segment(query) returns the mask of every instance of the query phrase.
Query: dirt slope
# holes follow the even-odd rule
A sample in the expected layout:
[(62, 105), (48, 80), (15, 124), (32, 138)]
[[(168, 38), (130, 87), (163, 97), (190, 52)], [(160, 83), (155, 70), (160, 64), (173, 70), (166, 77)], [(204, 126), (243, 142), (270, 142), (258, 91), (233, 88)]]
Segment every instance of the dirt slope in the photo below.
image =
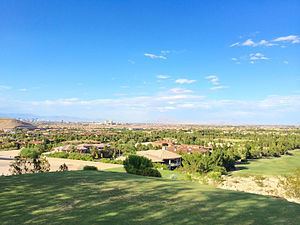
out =
[(0, 130), (7, 130), (19, 128), (30, 129), (34, 129), (37, 128), (33, 125), (29, 123), (14, 119), (2, 118), (0, 118)]

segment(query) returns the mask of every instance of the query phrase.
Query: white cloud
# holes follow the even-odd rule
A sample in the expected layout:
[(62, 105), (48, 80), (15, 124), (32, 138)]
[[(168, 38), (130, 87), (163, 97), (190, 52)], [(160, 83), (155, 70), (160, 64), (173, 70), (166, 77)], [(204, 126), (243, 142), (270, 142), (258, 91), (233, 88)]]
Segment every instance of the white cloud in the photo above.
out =
[(192, 93), (193, 91), (189, 89), (179, 88), (173, 88), (169, 90), (171, 93), (177, 94), (181, 94)]
[(214, 75), (209, 75), (211, 76), (207, 76), (206, 79), (209, 80), (212, 85), (219, 85), (220, 84), (219, 79), (218, 77)]
[(233, 61), (237, 61), (238, 59), (234, 57), (230, 59)]
[(260, 40), (262, 41), (258, 42), (256, 46), (265, 46), (270, 47), (271, 46), (278, 45), (265, 40)]
[(193, 80), (184, 78), (179, 78), (181, 79), (177, 79), (175, 82), (175, 83), (182, 84), (189, 84), (197, 82), (195, 81), (197, 80)]
[(157, 55), (149, 53), (146, 53), (143, 55), (152, 59), (167, 59), (167, 57), (162, 55)]
[(300, 37), (296, 35), (291, 35), (287, 36), (279, 37), (272, 40), (275, 42), (289, 42), (293, 44), (300, 43)]
[(157, 77), (156, 75), (157, 79), (162, 79), (160, 80), (168, 79), (171, 77), (168, 75), (157, 75)]
[(290, 63), (286, 60), (282, 62), (285, 64), (289, 64)]
[(244, 46), (255, 46), (256, 45), (251, 39), (248, 39), (240, 45)]
[(249, 59), (252, 61), (261, 60), (266, 60), (270, 59), (268, 58), (261, 53), (252, 53), (249, 55)]
[(205, 77), (213, 86), (209, 89), (212, 90), (216, 90), (225, 89), (229, 87), (227, 86), (221, 85), (220, 81), (218, 77), (219, 76), (214, 75), (210, 75), (210, 76)]
[(21, 88), (22, 89), (18, 89), (20, 90), (18, 91), (25, 92), (29, 90), (25, 88)]
[[(174, 121), (181, 122), (183, 118), (187, 118), (197, 122), (201, 122), (199, 118), (208, 123), (212, 121), (242, 122), (261, 123), (284, 123), (287, 121), (293, 124), (300, 124), (299, 116), (300, 108), (300, 95), (283, 96), (273, 95), (257, 100), (217, 99), (206, 98), (203, 96), (188, 94), (158, 94), (135, 97), (119, 97), (107, 99), (102, 98), (85, 100), (77, 98), (58, 99), (37, 101), (22, 101), (0, 98), (0, 107), (1, 111), (15, 111), (25, 113), (34, 113), (38, 115), (59, 115), (80, 116), (84, 115), (85, 118), (108, 118), (126, 121), (138, 121), (145, 122), (145, 117), (150, 121), (156, 121), (162, 112), (167, 118), (176, 114)], [(167, 111), (175, 111), (175, 114), (168, 114)], [(289, 119), (292, 115), (294, 119)]]
[(296, 35), (288, 35), (290, 36), (286, 36), (275, 38), (272, 40), (268, 40), (270, 41), (263, 39), (261, 40), (256, 42), (251, 39), (248, 39), (241, 43), (239, 42), (233, 43), (235, 44), (230, 45), (230, 47), (241, 46), (258, 47), (263, 46), (268, 47), (280, 45), (278, 43), (282, 42), (285, 43), (291, 43), (293, 44), (300, 43), (300, 37)]
[(230, 47), (233, 47), (241, 45), (240, 44), (240, 42), (237, 42), (230, 45)]

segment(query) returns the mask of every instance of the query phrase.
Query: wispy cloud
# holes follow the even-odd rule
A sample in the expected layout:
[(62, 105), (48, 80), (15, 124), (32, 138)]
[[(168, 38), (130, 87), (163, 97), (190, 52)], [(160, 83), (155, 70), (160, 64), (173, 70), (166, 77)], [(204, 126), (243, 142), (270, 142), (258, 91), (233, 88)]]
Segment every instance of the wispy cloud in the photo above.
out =
[(243, 46), (255, 46), (256, 44), (250, 39), (248, 39), (241, 44)]
[(235, 43), (231, 45), (230, 46), (230, 47), (241, 46), (246, 46), (253, 47), (264, 46), (268, 47), (278, 45), (275, 43), (273, 43), (269, 41), (265, 40), (261, 40), (257, 42), (255, 42), (251, 39), (249, 39), (245, 40), (246, 41), (240, 43), (240, 42)]
[(284, 36), (273, 39), (274, 42), (289, 42), (293, 44), (300, 43), (300, 37), (296, 35), (290, 35), (288, 36)]
[(169, 90), (171, 93), (177, 94), (181, 94), (192, 93), (193, 91), (189, 89), (179, 88), (173, 88)]
[(243, 42), (237, 42), (230, 45), (230, 47), (248, 46), (249, 47), (258, 47), (263, 46), (267, 47), (276, 46), (280, 44), (281, 43), (288, 43), (295, 44), (300, 43), (300, 37), (297, 35), (287, 35), (289, 36), (284, 36), (272, 39), (273, 40), (267, 40), (263, 39), (259, 41), (256, 42), (251, 39), (248, 39)]
[(184, 78), (180, 78), (180, 79), (175, 80), (175, 83), (182, 84), (191, 84), (196, 82), (196, 80), (188, 79)]
[(267, 58), (264, 54), (260, 53), (253, 53), (249, 54), (249, 59), (251, 64), (254, 64), (255, 61), (264, 60), (269, 60), (269, 58)]
[[(216, 119), (225, 119), (225, 121), (245, 122), (250, 121), (257, 124), (259, 120), (268, 123), (272, 122), (279, 123), (283, 121), (278, 119), (287, 118), (291, 115), (297, 115), (300, 110), (300, 95), (283, 96), (273, 95), (254, 101), (248, 100), (226, 99), (212, 99), (199, 95), (187, 94), (166, 93), (162, 94), (148, 95), (137, 97), (125, 97), (120, 96), (115, 98), (105, 99), (95, 99), (85, 100), (77, 98), (58, 99), (35, 101), (16, 101), (0, 99), (0, 109), (5, 109), (5, 111), (12, 109), (22, 112), (52, 115), (61, 115), (64, 113), (74, 117), (83, 114), (88, 118), (118, 118), (118, 120), (133, 121), (144, 121), (146, 117), (153, 121), (157, 120), (158, 113), (166, 113), (163, 115), (170, 116), (167, 112), (179, 110), (182, 113), (184, 109), (184, 118), (189, 118), (199, 122), (199, 116), (204, 116), (205, 121), (216, 121)], [(196, 114), (191, 113), (191, 110), (197, 110)], [(300, 120), (295, 120), (294, 124), (300, 123)], [(274, 120), (269, 120), (271, 116)], [(178, 123), (181, 118), (177, 118)]]
[(240, 44), (240, 42), (237, 42), (230, 45), (230, 47), (233, 47), (241, 45)]
[(27, 92), (29, 90), (26, 88), (22, 88), (18, 90), (22, 92)]
[(211, 76), (207, 76), (206, 79), (210, 81), (209, 82), (213, 85), (219, 85), (220, 83), (219, 82), (219, 78), (218, 77), (214, 75), (209, 75)]
[(270, 58), (265, 56), (263, 53), (258, 52), (256, 53), (250, 53), (249, 55), (245, 55), (237, 58), (231, 58), (231, 60), (235, 62), (237, 64), (242, 64), (240, 63), (244, 61), (247, 62), (251, 62), (249, 63), (254, 64), (256, 62), (266, 60), (270, 60)]
[(251, 53), (249, 56), (250, 60), (267, 60), (270, 58), (265, 57), (264, 54), (260, 53)]
[(209, 89), (214, 90), (218, 90), (228, 88), (228, 86), (221, 85), (218, 76), (214, 75), (210, 75), (210, 76), (205, 77), (213, 86)]
[(149, 53), (145, 53), (144, 56), (152, 59), (162, 59), (166, 60), (168, 58), (166, 56), (162, 55), (157, 55)]
[(168, 79), (171, 77), (168, 75), (164, 75), (160, 74), (162, 75), (157, 75), (156, 78), (159, 79), (163, 80)]

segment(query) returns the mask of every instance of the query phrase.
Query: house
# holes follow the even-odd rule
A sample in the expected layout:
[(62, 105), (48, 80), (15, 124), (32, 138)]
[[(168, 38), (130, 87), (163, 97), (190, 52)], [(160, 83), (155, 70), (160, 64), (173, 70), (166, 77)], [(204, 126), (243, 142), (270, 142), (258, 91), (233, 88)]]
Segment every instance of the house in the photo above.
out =
[(160, 146), (163, 150), (165, 150), (176, 153), (181, 154), (188, 153), (186, 154), (197, 153), (204, 153), (212, 151), (212, 149), (211, 147), (207, 147), (196, 145), (177, 144), (176, 145), (173, 141), (165, 140), (161, 141), (157, 141), (152, 143), (152, 145), (156, 146)]
[(76, 151), (80, 153), (90, 153), (93, 148), (97, 150), (98, 150), (99, 153), (104, 150), (109, 149), (110, 145), (111, 144), (105, 144), (101, 143), (97, 144), (90, 144), (82, 143), (84, 144), (79, 144), (75, 146), (68, 144), (70, 145), (61, 146), (54, 148), (54, 151), (59, 151), (57, 152), (66, 151), (64, 152)]
[(67, 145), (63, 146), (55, 147), (53, 150), (53, 152), (68, 152), (72, 150), (72, 145)]
[(165, 150), (149, 150), (145, 151), (139, 151), (138, 150), (137, 155), (145, 157), (149, 159), (154, 163), (161, 163), (166, 165), (170, 168), (168, 169), (174, 169), (180, 166), (181, 164), (181, 156), (173, 152), (172, 152)]

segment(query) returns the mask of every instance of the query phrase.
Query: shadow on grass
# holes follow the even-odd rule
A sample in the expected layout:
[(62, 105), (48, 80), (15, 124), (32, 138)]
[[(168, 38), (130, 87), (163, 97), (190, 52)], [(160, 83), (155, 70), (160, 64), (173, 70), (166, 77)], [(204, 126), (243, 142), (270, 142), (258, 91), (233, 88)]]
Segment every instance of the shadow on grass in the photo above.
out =
[(9, 177), (0, 177), (0, 210), (1, 224), (114, 224), (185, 224), (189, 225), (196, 224), (280, 224), (299, 224), (300, 218), (300, 205), (273, 198), (244, 193), (221, 190), (191, 182), (177, 181), (155, 178), (149, 178), (115, 172), (77, 171), (75, 172), (68, 172), (13, 176)]
[(233, 169), (233, 173), (235, 171), (245, 170), (248, 170), (249, 168), (245, 166), (239, 166), (241, 165), (237, 166), (236, 167), (234, 171)]

